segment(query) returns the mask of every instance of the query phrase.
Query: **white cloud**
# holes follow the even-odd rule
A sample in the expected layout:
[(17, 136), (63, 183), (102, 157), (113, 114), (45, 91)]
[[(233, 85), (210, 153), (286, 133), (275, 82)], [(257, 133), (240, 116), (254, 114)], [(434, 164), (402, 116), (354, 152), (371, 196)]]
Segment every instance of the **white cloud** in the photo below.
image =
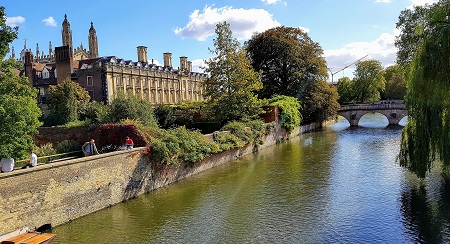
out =
[(306, 27), (300, 26), (298, 28), (304, 32), (307, 33), (311, 32), (310, 31), (310, 29)]
[(206, 67), (205, 60), (201, 59), (194, 59), (196, 60), (192, 60), (192, 71), (195, 72), (203, 73), (204, 71), (204, 69), (202, 68)]
[(243, 9), (241, 8), (237, 9), (227, 6), (220, 8), (213, 8), (213, 6), (206, 6), (201, 13), (200, 10), (195, 10), (190, 14), (189, 19), (190, 19), (186, 26), (181, 28), (177, 27), (174, 31), (175, 34), (180, 36), (183, 38), (193, 38), (203, 42), (209, 37), (215, 34), (215, 28), (217, 23), (225, 21), (230, 24), (230, 27), (233, 32), (233, 36), (240, 40), (248, 39), (256, 32), (262, 32), (266, 30), (280, 25), (280, 23), (273, 19), (273, 17), (270, 13), (263, 9)]
[(276, 4), (277, 2), (281, 2), (281, 0), (261, 0), (261, 2), (268, 4)]
[(395, 64), (397, 50), (395, 46), (395, 37), (398, 32), (399, 31), (395, 30), (391, 33), (383, 33), (375, 40), (371, 42), (356, 42), (350, 43), (339, 49), (333, 50), (325, 50), (324, 55), (327, 61), (327, 65), (331, 70), (334, 73), (347, 66), (347, 65), (351, 65), (342, 72), (346, 74), (340, 74), (340, 72), (334, 76), (334, 81), (336, 82), (338, 77), (347, 76), (352, 77), (352, 72), (354, 69), (353, 63), (359, 59), (367, 55), (366, 59), (372, 59), (379, 60), (385, 68), (386, 67)]
[(47, 18), (42, 20), (46, 26), (56, 27), (57, 25), (57, 24), (53, 17), (51, 16), (50, 16)]
[(390, 0), (377, 0), (374, 2), (379, 3), (389, 3), (392, 1)]
[(17, 26), (17, 25), (25, 22), (25, 18), (21, 16), (17, 16), (13, 17), (7, 17), (6, 20), (6, 25), (13, 27)]

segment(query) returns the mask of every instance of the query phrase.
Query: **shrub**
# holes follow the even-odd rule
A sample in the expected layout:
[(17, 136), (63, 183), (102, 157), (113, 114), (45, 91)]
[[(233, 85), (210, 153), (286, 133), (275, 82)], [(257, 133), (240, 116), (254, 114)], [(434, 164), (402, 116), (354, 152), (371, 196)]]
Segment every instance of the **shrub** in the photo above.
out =
[(56, 153), (60, 154), (63, 153), (67, 153), (81, 150), (81, 145), (75, 141), (69, 140), (65, 140), (61, 142), (56, 146)]
[(269, 99), (269, 104), (273, 106), (277, 106), (280, 110), (280, 115), (282, 129), (283, 128), (287, 130), (290, 131), (294, 129), (300, 125), (301, 119), (301, 115), (299, 111), (300, 107), (301, 108), (300, 104), (296, 98), (287, 96), (279, 95)]
[(57, 154), (56, 149), (55, 150), (50, 142), (39, 147), (36, 147), (34, 151), (34, 152), (38, 157), (38, 162), (41, 163), (46, 163), (53, 159), (52, 157), (47, 157), (46, 156), (49, 156)]

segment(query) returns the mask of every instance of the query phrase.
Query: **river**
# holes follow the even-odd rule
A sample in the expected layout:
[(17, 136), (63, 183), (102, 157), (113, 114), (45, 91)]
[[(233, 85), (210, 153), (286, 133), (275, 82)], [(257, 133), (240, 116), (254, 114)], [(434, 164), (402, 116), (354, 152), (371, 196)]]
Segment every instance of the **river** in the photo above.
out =
[(415, 176), (399, 166), (396, 161), (401, 133), (401, 126), (387, 127), (387, 119), (379, 115), (367, 115), (362, 118), (359, 129), (349, 128), (347, 121), (341, 121), (321, 131), (307, 134), (197, 175), (143, 196), (73, 221), (52, 230), (57, 236), (54, 243), (450, 243), (450, 181), (434, 170), (422, 185)]

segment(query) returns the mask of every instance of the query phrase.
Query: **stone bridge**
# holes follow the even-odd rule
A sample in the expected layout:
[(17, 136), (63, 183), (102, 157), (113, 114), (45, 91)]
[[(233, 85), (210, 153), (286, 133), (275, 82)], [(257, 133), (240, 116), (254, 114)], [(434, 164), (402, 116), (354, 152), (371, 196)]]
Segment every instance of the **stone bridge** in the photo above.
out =
[(338, 113), (349, 121), (350, 126), (358, 126), (360, 120), (362, 116), (368, 113), (379, 113), (385, 115), (389, 121), (389, 125), (397, 125), (402, 118), (408, 115), (405, 104), (403, 100), (381, 100), (377, 102), (362, 104), (342, 105)]

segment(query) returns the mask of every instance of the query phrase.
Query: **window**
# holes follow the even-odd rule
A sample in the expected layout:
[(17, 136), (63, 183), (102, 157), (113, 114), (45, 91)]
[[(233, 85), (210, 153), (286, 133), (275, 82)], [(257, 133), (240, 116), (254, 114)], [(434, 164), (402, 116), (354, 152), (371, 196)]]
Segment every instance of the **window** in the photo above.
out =
[(151, 102), (154, 103), (155, 103), (155, 94), (153, 91), (151, 94)]
[(147, 86), (147, 81), (144, 77), (143, 82), (143, 87), (146, 88)]
[(118, 86), (122, 86), (121, 79), (120, 75), (119, 77), (118, 75), (116, 78), (116, 85)]
[(139, 78), (135, 78), (135, 86), (136, 88), (140, 88), (140, 85)]
[(126, 86), (130, 86), (130, 77), (128, 76), (125, 77), (126, 81)]
[(45, 68), (42, 72), (42, 75), (44, 79), (48, 79), (49, 77), (49, 71), (46, 69)]
[(87, 76), (87, 86), (93, 86), (93, 77), (91, 76)]
[(94, 98), (94, 91), (88, 91), (90, 98), (91, 102)]

